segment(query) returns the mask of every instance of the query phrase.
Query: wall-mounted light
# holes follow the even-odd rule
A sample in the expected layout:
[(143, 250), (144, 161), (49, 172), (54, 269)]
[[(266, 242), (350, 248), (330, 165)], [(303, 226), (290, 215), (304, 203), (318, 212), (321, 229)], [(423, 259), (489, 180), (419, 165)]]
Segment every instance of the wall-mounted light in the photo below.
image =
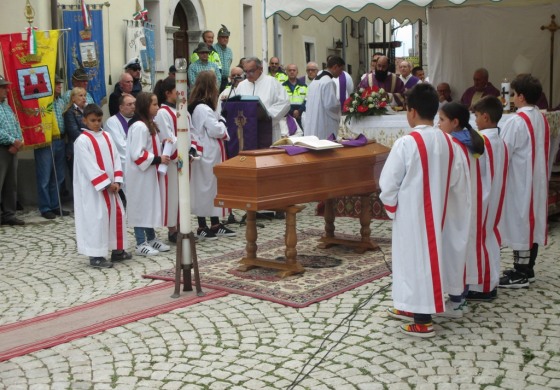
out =
[(339, 39), (335, 41), (334, 42), (334, 37), (333, 40), (333, 47), (336, 49), (341, 49), (343, 47), (343, 43), (341, 39)]
[(293, 26), (292, 24), (292, 29), (299, 29), (299, 25), (294, 24)]

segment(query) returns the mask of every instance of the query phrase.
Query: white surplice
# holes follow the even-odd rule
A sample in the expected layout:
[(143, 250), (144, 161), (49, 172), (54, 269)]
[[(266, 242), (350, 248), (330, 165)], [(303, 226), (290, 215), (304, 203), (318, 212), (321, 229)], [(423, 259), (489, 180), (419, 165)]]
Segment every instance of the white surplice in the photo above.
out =
[[(178, 218), (179, 204), (178, 173), (177, 163), (178, 161), (178, 154), (176, 150), (170, 157), (171, 161), (168, 165), (167, 172), (161, 179), (165, 181), (166, 185), (159, 187), (162, 191), (161, 196), (164, 202), (163, 219), (164, 226), (173, 227), (177, 225)], [(172, 139), (176, 146), (177, 138), (177, 116), (175, 108), (163, 103), (156, 116), (153, 121), (158, 125), (160, 139)]]
[(323, 71), (314, 81), (309, 87), (306, 102), (306, 110), (303, 114), (302, 123), (305, 135), (314, 135), (321, 139), (326, 139), (333, 133), (337, 136), (340, 123), (341, 115), (341, 107), (340, 102), (337, 98), (337, 94), (336, 85), (331, 77), (332, 76), (329, 72)]
[[(515, 250), (529, 250), (534, 243), (546, 245), (547, 235), (548, 166), (550, 146), (550, 132), (547, 120), (535, 106), (518, 108), (517, 115), (512, 116), (505, 124), (500, 134), (508, 149), (509, 162), (506, 192), (500, 228), (502, 235), (502, 244), (506, 245)], [(526, 115), (533, 128), (531, 132), (525, 121), (520, 114)]]
[[(393, 219), (392, 245), (393, 283), (392, 295), (395, 309), (424, 314), (439, 313), (445, 311), (444, 288), (450, 282), (447, 278), (447, 263), (456, 260), (444, 258), (442, 241), (444, 224), (469, 224), (464, 219), (464, 203), (470, 201), (467, 190), (468, 180), (457, 149), (450, 137), (438, 129), (423, 125), (416, 127), (411, 133), (396, 140), (386, 161), (379, 180), (381, 191), (380, 197), (389, 217)], [(455, 238), (454, 245), (465, 247), (467, 236)]]
[(76, 235), (78, 253), (88, 256), (97, 257), (105, 257), (110, 249), (122, 250), (127, 248), (126, 219), (124, 207), (118, 193), (109, 192), (106, 187), (113, 183), (123, 183), (123, 175), (120, 158), (115, 144), (108, 133), (101, 131), (96, 132), (86, 129), (82, 129), (82, 133), (76, 140), (74, 144), (74, 177), (73, 182)]
[(500, 137), (498, 128), (490, 128), (481, 131), (485, 141), (485, 152), (479, 159), (481, 170), (486, 177), (482, 180), (484, 198), (482, 202), (483, 207), (482, 214), (483, 221), (482, 230), (481, 269), (482, 281), (476, 284), (470, 283), (469, 290), (480, 292), (490, 292), (499, 284), (501, 252), (500, 254), (501, 238), (498, 226), (501, 217), (506, 187), (507, 167), (507, 149), (504, 142)]
[(213, 111), (210, 107), (204, 104), (198, 104), (194, 110), (192, 116), (192, 132), (194, 137), (203, 150), (201, 158), (192, 162), (191, 167), (191, 179), (190, 183), (191, 205), (191, 212), (197, 216), (201, 217), (224, 216), (224, 208), (214, 207), (214, 200), (217, 194), (217, 179), (213, 171), (213, 167), (221, 162), (225, 161), (226, 157), (224, 141), (230, 140), (225, 124), (217, 112)]
[[(125, 170), (127, 134), (121, 123), (116, 114), (112, 116), (107, 120), (103, 129), (108, 132), (111, 136), (115, 144), (121, 160), (121, 165), (126, 178), (126, 170)], [(131, 118), (122, 117), (128, 122)]]
[(263, 74), (253, 83), (246, 79), (239, 83), (236, 92), (239, 95), (243, 95), (258, 96), (272, 119), (272, 142), (275, 142), (282, 137), (280, 123), (282, 121), (286, 121), (285, 117), (290, 108), (290, 101), (286, 91), (279, 81), (272, 76)]
[(127, 156), (126, 160), (127, 184), (127, 212), (129, 225), (136, 227), (143, 227), (154, 228), (163, 226), (163, 201), (161, 195), (162, 190), (160, 187), (165, 185), (162, 175), (158, 174), (156, 165), (152, 165), (155, 156), (161, 156), (162, 150), (161, 141), (158, 134), (151, 135), (146, 125), (140, 120), (130, 126), (127, 139)]

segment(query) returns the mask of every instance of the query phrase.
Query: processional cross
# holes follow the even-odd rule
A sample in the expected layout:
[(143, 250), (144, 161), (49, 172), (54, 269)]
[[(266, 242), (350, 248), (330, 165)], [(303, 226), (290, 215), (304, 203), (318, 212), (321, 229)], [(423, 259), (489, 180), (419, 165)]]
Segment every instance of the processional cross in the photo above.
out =
[(550, 24), (546, 26), (541, 26), (541, 30), (548, 30), (551, 32), (550, 53), (550, 73), (549, 96), (549, 110), (552, 106), (553, 98), (553, 77), (554, 71), (553, 73), (554, 55), (554, 37), (555, 33), (560, 27), (555, 21), (555, 15), (552, 15)]

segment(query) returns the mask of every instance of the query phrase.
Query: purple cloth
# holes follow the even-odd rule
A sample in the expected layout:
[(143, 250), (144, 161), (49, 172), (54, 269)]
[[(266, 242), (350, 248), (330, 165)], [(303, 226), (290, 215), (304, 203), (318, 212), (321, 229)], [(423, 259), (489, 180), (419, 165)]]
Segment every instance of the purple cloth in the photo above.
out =
[(404, 84), (406, 90), (410, 89), (417, 84), (420, 80), (420, 79), (414, 76), (411, 76), (408, 80), (405, 85)]
[[(365, 77), (359, 82), (358, 88), (366, 88), (370, 87), (369, 82), (370, 76), (372, 81), (372, 86), (376, 86), (384, 89), (388, 93), (392, 93), (396, 103), (399, 107), (403, 105), (403, 95), (405, 91), (404, 83), (396, 75), (392, 73), (388, 73), (387, 79), (383, 82), (379, 82), (375, 77), (374, 73), (367, 73)], [(396, 78), (395, 83), (394, 89), (392, 89), (393, 78)]]
[(354, 139), (337, 141), (335, 135), (331, 134), (327, 139), (334, 142), (338, 142), (344, 146), (348, 146), (353, 147), (362, 146), (366, 145), (368, 141), (365, 135), (363, 134), (358, 135), (358, 137)]
[(347, 84), (346, 75), (343, 71), (339, 76), (338, 78), (339, 82), (339, 96), (341, 107), (342, 108), (343, 108), (345, 100), (346, 100), (346, 86)]
[[(462, 104), (470, 108), (473, 96), (477, 92), (473, 86), (470, 86), (464, 93), (461, 98), (461, 104)], [(486, 86), (482, 92), (482, 97), (490, 95), (491, 96), (499, 97), (501, 92), (497, 89), (489, 82)]]
[(310, 151), (310, 149), (304, 147), (291, 145), (281, 145), (274, 148), (281, 148), (285, 150), (287, 154), (291, 156), (300, 154), (305, 153)]
[(243, 140), (244, 144), (243, 150), (253, 150), (258, 149), (258, 139), (257, 134), (258, 126), (258, 122), (257, 118), (258, 108), (257, 104), (251, 102), (233, 101), (227, 101), (227, 114), (226, 125), (231, 140), (227, 141), (226, 152), (229, 159), (235, 156), (239, 153), (238, 127), (236, 120), (243, 120), (246, 122), (243, 126)]
[(296, 121), (291, 115), (287, 115), (286, 118), (287, 125), (288, 127), (289, 135), (292, 136), (296, 133), (297, 129), (297, 125)]
[(128, 134), (128, 130), (129, 126), (128, 124), (128, 120), (122, 116), (120, 112), (119, 111), (116, 115), (123, 128), (126, 135)]

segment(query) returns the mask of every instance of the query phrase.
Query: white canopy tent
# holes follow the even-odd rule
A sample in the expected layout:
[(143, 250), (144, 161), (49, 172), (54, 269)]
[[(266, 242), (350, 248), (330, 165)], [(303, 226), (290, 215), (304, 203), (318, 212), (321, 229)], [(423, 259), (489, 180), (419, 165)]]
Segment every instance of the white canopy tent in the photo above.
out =
[[(335, 0), (265, 0), (265, 17), (277, 14), (283, 18), (299, 17), (306, 19), (313, 17), (323, 21), (330, 17), (340, 21), (347, 17), (358, 20), (364, 17), (371, 21), (378, 19), (388, 22), (392, 19), (402, 22), (407, 19), (413, 22), (420, 20), (428, 22), (428, 73), (432, 82), (446, 81), (451, 84), (455, 99), (460, 97), (462, 91), (472, 84), (472, 75), (475, 69), (482, 67), (489, 69), (491, 82), (498, 86), (504, 77), (510, 79), (515, 75), (513, 64), (521, 54), (530, 61), (529, 69), (524, 70), (532, 73), (541, 80), (548, 98), (550, 78), (550, 31), (541, 31), (540, 26), (549, 24), (551, 15), (555, 14), (560, 17), (560, 0), (368, 0), (346, 0), (342, 2)], [(553, 107), (560, 103), (560, 59), (554, 63), (555, 73)], [(555, 41), (555, 57), (560, 58), (560, 32)]]

